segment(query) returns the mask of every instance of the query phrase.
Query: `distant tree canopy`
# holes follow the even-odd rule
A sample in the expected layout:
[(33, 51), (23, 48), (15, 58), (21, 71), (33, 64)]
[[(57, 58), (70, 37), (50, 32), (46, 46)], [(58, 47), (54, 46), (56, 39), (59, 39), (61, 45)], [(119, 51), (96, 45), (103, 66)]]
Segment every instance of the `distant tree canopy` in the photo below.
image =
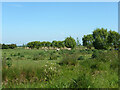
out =
[[(95, 47), (95, 49), (109, 49), (110, 47), (114, 47), (115, 49), (119, 47), (120, 49), (120, 34), (117, 32), (109, 30), (111, 31), (107, 31), (107, 29), (102, 28), (98, 28), (94, 30), (92, 34), (84, 35), (82, 39), (83, 42), (83, 46), (85, 46), (90, 49), (92, 48), (90, 47)], [(46, 47), (51, 48), (49, 47), (58, 48), (63, 48), (65, 47), (73, 49), (77, 46), (75, 45), (80, 46), (80, 43), (78, 37), (76, 41), (75, 40), (75, 39), (70, 36), (71, 37), (67, 37), (64, 41), (55, 41), (55, 40), (51, 42), (47, 41), (39, 42), (41, 41), (33, 41), (26, 44), (28, 45), (24, 45), (21, 47), (26, 47), (26, 46), (32, 49), (36, 48), (37, 49), (44, 47)], [(1, 50), (1, 48), (3, 49), (13, 49), (17, 47), (16, 44), (0, 44), (1, 47), (0, 48)]]
[(118, 48), (117, 47), (119, 43), (120, 38), (120, 34), (114, 31), (111, 31), (111, 29), (108, 33), (108, 44), (109, 42), (110, 46), (113, 46), (114, 48)]
[(96, 50), (97, 49), (108, 49), (109, 47), (108, 42), (107, 44), (108, 38), (108, 34), (107, 29), (101, 28), (102, 29), (97, 28), (97, 29), (93, 31), (93, 36), (94, 40), (93, 44)]
[(76, 45), (79, 46), (81, 45), (79, 40), (77, 36), (77, 38)]
[(82, 37), (83, 42), (83, 46), (85, 46), (90, 49), (93, 45), (93, 40), (94, 42), (93, 35), (91, 34), (87, 35), (84, 35), (83, 39)]
[(63, 47), (72, 48), (73, 49), (76, 45), (76, 44), (75, 40), (71, 37), (67, 37), (64, 41), (52, 41), (52, 43), (47, 41), (48, 42), (42, 41), (44, 42), (37, 41), (29, 42), (27, 45), (28, 47), (32, 49), (35, 48), (39, 49), (41, 47), (49, 47), (47, 48), (51, 47), (56, 48), (54, 47), (61, 48), (65, 48)]
[(2, 44), (2, 49), (13, 49), (17, 47), (16, 44)]
[(71, 37), (67, 37), (64, 42), (65, 42), (65, 46), (68, 48), (74, 49), (76, 45), (76, 43), (75, 39), (70, 36)]
[(111, 31), (111, 29), (108, 33), (107, 30), (108, 29), (100, 28), (102, 29), (98, 28), (97, 29), (93, 31), (93, 34), (85, 35), (84, 36), (82, 39), (83, 41), (83, 46), (90, 47), (94, 46), (96, 50), (97, 49), (107, 49), (111, 46), (115, 48), (117, 48), (119, 43), (120, 38), (120, 34), (114, 31)]

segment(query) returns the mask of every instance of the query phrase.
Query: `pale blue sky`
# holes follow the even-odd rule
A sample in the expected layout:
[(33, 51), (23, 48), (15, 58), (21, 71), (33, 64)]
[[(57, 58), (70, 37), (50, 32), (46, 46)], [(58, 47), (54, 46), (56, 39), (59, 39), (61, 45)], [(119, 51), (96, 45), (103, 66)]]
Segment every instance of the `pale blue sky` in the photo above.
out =
[(78, 37), (80, 39), (80, 43), (82, 43), (82, 39), (83, 35), (91, 34), (94, 29), (104, 27), (102, 28), (107, 28), (109, 31), (110, 29), (113, 30), (118, 31), (118, 3), (116, 2), (102, 2), (104, 3), (96, 2), (87, 2), (83, 3), (83, 2), (76, 3), (70, 2), (72, 3), (66, 2), (66, 3), (61, 2), (61, 3), (48, 2), (42, 3), (44, 2), (37, 2), (33, 3), (33, 2), (20, 3), (16, 3), (10, 2), (12, 3), (3, 3), (2, 10), (2, 42), (7, 44), (14, 43), (19, 45), (24, 43), (25, 44), (31, 41), (47, 41), (60, 40), (64, 40), (66, 37), (71, 36), (75, 39)]

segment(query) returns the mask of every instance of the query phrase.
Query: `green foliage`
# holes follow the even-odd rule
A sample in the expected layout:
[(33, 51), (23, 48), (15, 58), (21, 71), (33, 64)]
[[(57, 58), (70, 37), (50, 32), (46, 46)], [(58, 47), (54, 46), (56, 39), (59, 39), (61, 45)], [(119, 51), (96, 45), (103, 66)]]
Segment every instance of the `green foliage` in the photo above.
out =
[(81, 56), (77, 59), (80, 60), (84, 60), (86, 58), (83, 56)]
[(108, 49), (109, 47), (108, 42), (107, 44), (107, 40), (108, 34), (107, 29), (101, 28), (102, 29), (97, 28), (97, 29), (93, 31), (93, 36), (94, 40), (93, 44), (96, 50), (97, 49)]
[(52, 51), (54, 52), (50, 52), (50, 55), (49, 60), (57, 60), (58, 57), (56, 51)]
[(76, 45), (76, 43), (75, 39), (70, 36), (71, 37), (67, 37), (65, 40), (65, 45), (67, 48), (71, 48), (74, 49)]
[(55, 55), (51, 55), (49, 60), (57, 60), (57, 56)]
[(80, 75), (77, 79), (73, 79), (73, 81), (75, 81), (70, 84), (70, 88), (89, 88), (93, 87), (93, 84), (91, 82), (92, 78), (87, 74), (84, 74)]
[(85, 46), (90, 49), (91, 49), (92, 45), (93, 47), (93, 42), (94, 40), (92, 34), (88, 34), (90, 35), (84, 35), (83, 39), (82, 37), (83, 42), (83, 46)]
[(55, 48), (56, 47), (60, 48), (65, 47), (64, 41), (53, 41), (51, 46)]
[(9, 45), (2, 44), (2, 49), (13, 49), (17, 47), (16, 44), (7, 44)]
[(114, 46), (112, 47), (117, 48), (119, 43), (120, 38), (120, 34), (114, 31), (111, 31), (111, 29), (108, 33), (108, 44), (109, 42), (110, 46)]
[(77, 63), (77, 56), (75, 54), (69, 55), (70, 54), (65, 54), (63, 57), (62, 61), (58, 64), (63, 65), (74, 65), (74, 67)]
[(39, 49), (41, 45), (41, 42), (39, 41), (32, 41), (34, 42), (29, 42), (27, 45), (27, 47), (32, 48), (32, 49), (35, 48)]
[[(68, 51), (70, 50), (64, 50), (57, 51), (53, 50), (49, 50), (46, 52), (43, 50), (31, 49), (33, 50), (28, 50), (21, 48), (23, 49), (16, 49), (12, 50), (10, 49), (6, 49), (2, 50), (2, 76), (3, 82), (2, 87), (5, 88), (54, 88), (118, 88), (118, 63), (119, 65), (118, 51), (116, 50), (96, 50), (98, 49), (91, 50), (75, 50), (75, 49)], [(98, 56), (94, 58), (88, 58), (92, 56), (92, 51), (93, 53), (98, 52)], [(54, 56), (58, 58), (58, 60), (49, 60), (50, 56)], [(82, 56), (86, 59), (82, 60), (76, 60), (80, 57), (77, 56)], [(35, 62), (32, 57), (38, 56), (38, 60), (37, 58)], [(21, 56), (21, 54), (25, 56), (21, 58), (17, 58)], [(42, 58), (43, 56), (44, 60), (40, 58)], [(8, 61), (13, 61), (11, 62), (6, 62)], [(90, 55), (88, 52), (90, 51)], [(15, 57), (13, 56), (16, 55)], [(29, 60), (27, 59), (30, 58)]]
[(33, 58), (33, 60), (45, 60), (45, 56), (43, 55), (34, 55)]
[(51, 42), (47, 42), (46, 41), (45, 46), (49, 48), (51, 46)]
[(57, 67), (59, 70), (59, 66), (58, 68), (54, 63), (48, 64), (47, 64), (44, 66), (37, 66), (36, 68), (36, 64), (34, 62), (32, 63), (24, 62), (23, 66), (19, 65), (17, 66), (15, 65), (14, 67), (10, 67), (8, 71), (8, 68), (4, 68), (2, 73), (3, 73), (2, 79), (3, 77), (3, 83), (5, 83), (5, 84), (2, 84), (6, 86), (6, 84), (7, 81), (7, 85), (11, 86), (12, 85), (16, 84), (17, 85), (26, 84), (27, 82), (31, 83), (38, 82), (36, 83), (41, 83), (43, 81), (48, 81), (52, 79), (52, 77), (56, 76), (54, 75), (59, 75), (59, 73), (57, 69), (56, 71)]
[(58, 46), (56, 47), (60, 48), (65, 47), (64, 41), (58, 41)]
[(79, 46), (81, 45), (79, 40), (77, 36), (77, 41), (76, 45)]
[(20, 55), (20, 57), (24, 57), (24, 55)]
[(94, 51), (92, 55), (92, 58), (99, 58), (99, 52), (98, 51)]

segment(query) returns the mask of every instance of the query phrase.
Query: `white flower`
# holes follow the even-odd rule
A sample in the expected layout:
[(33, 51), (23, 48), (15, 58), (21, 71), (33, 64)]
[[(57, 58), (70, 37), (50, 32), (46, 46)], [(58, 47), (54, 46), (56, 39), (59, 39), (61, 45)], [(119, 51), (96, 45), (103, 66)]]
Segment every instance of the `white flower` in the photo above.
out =
[(48, 66), (46, 65), (45, 65), (46, 67)]

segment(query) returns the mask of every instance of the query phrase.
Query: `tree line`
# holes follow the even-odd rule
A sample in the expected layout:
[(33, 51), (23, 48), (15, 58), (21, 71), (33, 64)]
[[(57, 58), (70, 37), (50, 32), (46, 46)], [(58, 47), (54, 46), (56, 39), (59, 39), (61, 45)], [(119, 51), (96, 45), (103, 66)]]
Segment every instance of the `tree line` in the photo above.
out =
[(84, 35), (83, 39), (82, 37), (83, 45), (84, 46), (86, 46), (88, 48), (95, 47), (95, 49), (109, 49), (111, 47), (116, 48), (114, 49), (118, 48), (118, 47), (120, 43), (120, 34), (117, 32), (110, 30), (111, 31), (107, 31), (107, 29), (102, 28), (98, 28), (92, 32), (94, 33), (92, 34)]
[[(117, 32), (110, 30), (111, 31), (107, 31), (107, 29), (102, 28), (98, 28), (94, 30), (92, 34), (84, 35), (82, 39), (83, 43), (83, 47), (84, 46), (90, 49), (92, 48), (90, 47), (94, 47), (96, 49), (108, 49), (112, 47), (116, 49), (116, 47), (117, 49), (120, 43), (120, 34)], [(48, 42), (44, 41), (43, 42), (37, 41), (33, 41), (26, 44), (28, 45), (24, 45), (21, 47), (25, 47), (25, 46), (30, 48), (32, 49), (36, 48), (37, 49), (44, 47), (48, 47), (48, 48), (52, 47), (55, 48), (55, 47), (59, 48), (63, 48), (65, 47), (73, 49), (77, 46), (80, 46), (80, 44), (78, 39), (78, 37), (76, 42), (75, 39), (70, 36), (71, 37), (67, 37), (65, 40), (61, 41), (51, 41), (53, 42), (46, 41)], [(2, 49), (13, 49), (17, 47), (16, 44), (10, 44), (8, 45), (2, 44)]]
[(71, 37), (67, 37), (64, 41), (52, 41), (52, 43), (47, 41), (48, 42), (42, 41), (44, 42), (36, 41), (35, 41), (27, 43), (27, 47), (32, 48), (30, 49), (37, 48), (38, 49), (42, 47), (49, 47), (47, 48), (51, 47), (56, 48), (54, 47), (61, 48), (65, 48), (63, 47), (72, 48), (72, 49), (76, 46), (76, 42), (75, 39), (70, 36)]
[(17, 47), (17, 45), (15, 44), (0, 44), (0, 48), (3, 49), (13, 49)]

